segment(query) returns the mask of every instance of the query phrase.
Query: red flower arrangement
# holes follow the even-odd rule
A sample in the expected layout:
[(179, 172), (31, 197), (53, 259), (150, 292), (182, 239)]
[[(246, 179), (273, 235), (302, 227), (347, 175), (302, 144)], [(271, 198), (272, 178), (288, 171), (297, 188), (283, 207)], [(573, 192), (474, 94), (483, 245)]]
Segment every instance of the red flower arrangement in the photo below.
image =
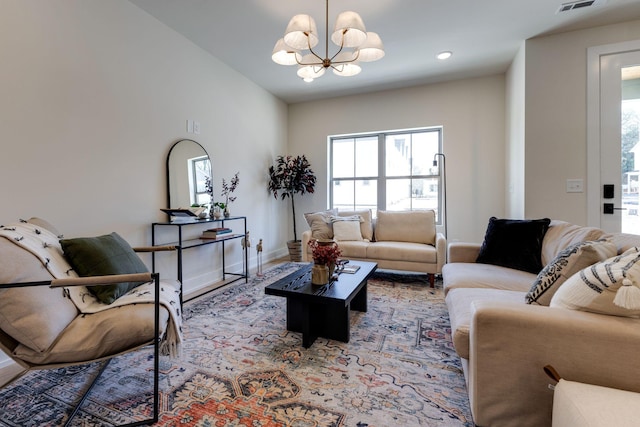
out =
[(336, 264), (338, 259), (342, 254), (340, 249), (334, 241), (330, 241), (330, 244), (326, 244), (325, 242), (320, 243), (315, 239), (311, 239), (308, 244), (312, 251), (312, 255), (315, 263), (323, 265)]

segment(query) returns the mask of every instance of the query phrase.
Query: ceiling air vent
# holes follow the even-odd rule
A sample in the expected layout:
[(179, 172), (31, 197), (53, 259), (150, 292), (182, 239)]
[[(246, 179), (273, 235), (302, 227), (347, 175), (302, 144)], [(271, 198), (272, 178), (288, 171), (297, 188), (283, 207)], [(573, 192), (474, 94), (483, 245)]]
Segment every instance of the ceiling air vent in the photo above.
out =
[(566, 12), (574, 10), (586, 8), (586, 7), (599, 6), (605, 4), (607, 0), (581, 0), (577, 1), (571, 2), (561, 4), (559, 8), (556, 13)]

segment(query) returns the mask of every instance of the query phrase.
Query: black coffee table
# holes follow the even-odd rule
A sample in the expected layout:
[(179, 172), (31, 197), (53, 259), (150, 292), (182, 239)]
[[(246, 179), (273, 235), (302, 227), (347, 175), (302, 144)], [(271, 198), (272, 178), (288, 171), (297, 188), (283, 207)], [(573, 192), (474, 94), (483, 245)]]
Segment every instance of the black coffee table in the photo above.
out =
[(269, 295), (287, 297), (287, 330), (302, 333), (303, 345), (306, 349), (311, 346), (317, 337), (323, 337), (348, 343), (350, 336), (350, 310), (367, 312), (367, 281), (376, 269), (378, 264), (372, 262), (350, 261), (349, 265), (357, 265), (361, 268), (353, 274), (341, 273), (336, 280), (326, 285), (319, 286), (311, 284), (311, 272), (312, 264), (304, 266), (299, 270), (265, 287), (265, 293)]

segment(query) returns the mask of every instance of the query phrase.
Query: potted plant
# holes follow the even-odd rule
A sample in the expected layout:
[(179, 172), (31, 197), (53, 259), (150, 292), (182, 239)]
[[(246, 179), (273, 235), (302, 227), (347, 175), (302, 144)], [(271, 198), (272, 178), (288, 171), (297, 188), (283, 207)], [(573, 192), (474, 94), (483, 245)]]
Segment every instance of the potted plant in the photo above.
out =
[(288, 242), (290, 257), (292, 261), (301, 261), (301, 242), (297, 239), (296, 218), (294, 199), (294, 194), (314, 193), (316, 178), (309, 162), (304, 155), (296, 156), (286, 155), (288, 156), (278, 156), (274, 165), (269, 167), (269, 173), (270, 179), (268, 185), (268, 189), (274, 196), (277, 200), (279, 194), (282, 201), (286, 198), (291, 198), (291, 202), (293, 217), (293, 233), (294, 239)]

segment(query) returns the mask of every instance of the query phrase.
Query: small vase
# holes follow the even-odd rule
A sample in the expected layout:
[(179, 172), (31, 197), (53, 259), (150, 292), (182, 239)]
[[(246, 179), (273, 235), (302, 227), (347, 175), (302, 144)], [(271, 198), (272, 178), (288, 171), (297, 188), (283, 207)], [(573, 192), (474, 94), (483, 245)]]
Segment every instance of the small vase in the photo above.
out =
[(311, 283), (314, 285), (324, 285), (328, 283), (329, 279), (329, 270), (327, 266), (322, 264), (314, 264), (312, 268), (311, 275)]
[(224, 217), (226, 218), (230, 217), (230, 213), (228, 207), (225, 207), (224, 212)]
[(221, 213), (219, 207), (218, 208), (217, 206), (213, 208), (210, 214), (210, 216), (217, 220), (218, 219), (221, 217)]

